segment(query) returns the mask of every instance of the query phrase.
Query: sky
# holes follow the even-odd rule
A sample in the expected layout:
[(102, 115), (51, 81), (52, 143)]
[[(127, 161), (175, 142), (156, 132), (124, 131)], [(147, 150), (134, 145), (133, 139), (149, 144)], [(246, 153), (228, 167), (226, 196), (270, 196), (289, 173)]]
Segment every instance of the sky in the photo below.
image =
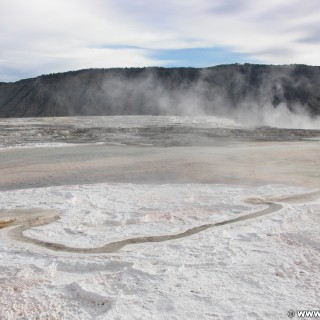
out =
[(320, 0), (175, 0), (14, 0), (0, 0), (0, 81), (14, 81), (44, 74), (91, 68), (163, 66), (203, 67), (233, 63), (292, 64), (320, 65)]

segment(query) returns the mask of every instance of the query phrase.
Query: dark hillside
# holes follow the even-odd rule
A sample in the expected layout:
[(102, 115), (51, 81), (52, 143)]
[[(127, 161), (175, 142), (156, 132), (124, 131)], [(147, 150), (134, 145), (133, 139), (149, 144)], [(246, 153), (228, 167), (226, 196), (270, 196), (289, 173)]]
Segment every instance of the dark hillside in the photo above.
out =
[(314, 67), (302, 65), (278, 66), (239, 64), (233, 64), (200, 69), (190, 68), (156, 68), (96, 69), (85, 70), (40, 76), (36, 78), (23, 80), (13, 83), (0, 83), (0, 117), (34, 117), (88, 115), (194, 115), (213, 114), (224, 115), (232, 113), (239, 114), (253, 111), (257, 113), (260, 108), (268, 108), (269, 112), (279, 107), (284, 106), (293, 113), (306, 113), (312, 116), (320, 115), (320, 67)]

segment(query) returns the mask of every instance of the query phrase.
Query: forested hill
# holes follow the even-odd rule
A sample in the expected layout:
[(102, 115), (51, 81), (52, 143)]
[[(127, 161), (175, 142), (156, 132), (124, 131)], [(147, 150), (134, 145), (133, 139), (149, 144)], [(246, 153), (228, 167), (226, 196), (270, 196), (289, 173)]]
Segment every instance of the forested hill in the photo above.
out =
[(88, 115), (227, 115), (233, 114), (245, 116), (254, 114), (259, 117), (259, 109), (270, 112), (285, 108), (290, 112), (307, 114), (313, 117), (320, 114), (320, 67), (301, 65), (274, 66), (270, 65), (232, 64), (199, 69), (193, 68), (158, 68), (92, 69), (39, 76), (35, 78), (18, 81), (14, 83), (0, 83), (0, 117), (34, 117)]

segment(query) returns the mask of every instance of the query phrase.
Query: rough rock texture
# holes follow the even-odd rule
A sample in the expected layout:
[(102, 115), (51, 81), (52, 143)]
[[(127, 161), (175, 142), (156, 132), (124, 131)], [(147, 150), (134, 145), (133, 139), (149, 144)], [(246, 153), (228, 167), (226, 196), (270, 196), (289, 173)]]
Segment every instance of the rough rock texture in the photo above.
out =
[(260, 108), (276, 108), (284, 106), (291, 112), (304, 112), (311, 116), (316, 116), (320, 114), (320, 67), (301, 65), (271, 66), (267, 65), (233, 64), (200, 69), (190, 68), (157, 68), (93, 69), (46, 75), (35, 78), (22, 80), (14, 83), (0, 83), (0, 117), (34, 117), (57, 116), (86, 115), (197, 115), (201, 114), (220, 115), (230, 114), (230, 110), (238, 112), (248, 112), (258, 113)]

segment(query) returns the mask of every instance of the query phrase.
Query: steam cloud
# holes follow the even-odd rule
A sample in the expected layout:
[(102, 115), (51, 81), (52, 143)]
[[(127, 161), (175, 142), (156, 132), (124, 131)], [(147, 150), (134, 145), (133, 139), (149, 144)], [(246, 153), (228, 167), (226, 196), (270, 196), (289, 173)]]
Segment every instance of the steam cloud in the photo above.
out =
[(0, 117), (70, 116), (81, 115), (85, 116), (106, 115), (146, 115), (211, 116), (226, 118), (247, 126), (268, 126), (290, 128), (320, 129), (320, 74), (317, 67), (297, 66), (266, 66), (245, 64), (213, 67), (201, 69), (185, 68), (167, 69), (163, 68), (99, 69), (92, 69), (53, 75), (49, 75), (8, 84), (0, 84)]
[[(274, 76), (264, 78), (257, 90), (250, 90), (245, 78), (240, 75), (233, 77), (232, 82), (225, 87), (214, 86), (210, 80), (209, 70), (203, 69), (196, 81), (190, 81), (188, 77), (177, 84), (175, 77), (170, 81), (163, 81), (155, 74), (143, 74), (133, 80), (123, 76), (105, 78), (101, 84), (100, 90), (89, 92), (92, 96), (97, 95), (109, 102), (108, 105), (113, 107), (108, 110), (110, 114), (118, 115), (127, 114), (173, 115), (182, 116), (215, 116), (229, 119), (246, 126), (267, 126), (285, 128), (320, 129), (320, 117), (313, 115), (299, 102), (287, 102), (285, 96), (284, 81), (292, 81), (289, 74), (281, 74), (281, 82)], [(301, 84), (296, 81), (293, 88), (299, 88)], [(91, 105), (87, 105), (85, 109), (95, 108)], [(279, 100), (274, 104), (275, 96)], [(309, 86), (309, 83), (304, 83), (304, 86)]]

